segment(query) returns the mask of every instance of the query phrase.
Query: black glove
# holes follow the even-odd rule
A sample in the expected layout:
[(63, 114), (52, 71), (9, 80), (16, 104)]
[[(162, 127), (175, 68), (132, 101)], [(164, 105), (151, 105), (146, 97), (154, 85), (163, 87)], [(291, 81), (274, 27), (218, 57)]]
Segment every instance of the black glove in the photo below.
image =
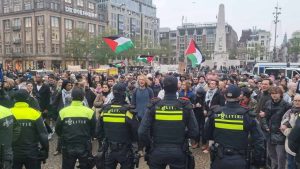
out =
[(49, 152), (46, 150), (42, 148), (41, 150), (40, 148), (39, 156), (38, 158), (41, 162), (42, 160), (44, 164), (45, 163), (47, 158), (48, 158)]

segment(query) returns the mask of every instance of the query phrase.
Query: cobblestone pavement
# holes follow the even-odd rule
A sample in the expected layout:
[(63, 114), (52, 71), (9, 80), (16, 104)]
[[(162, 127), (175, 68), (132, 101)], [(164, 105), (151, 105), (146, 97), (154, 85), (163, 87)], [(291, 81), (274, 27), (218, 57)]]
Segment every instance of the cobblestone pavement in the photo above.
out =
[[(55, 156), (53, 154), (55, 151), (57, 138), (55, 135), (50, 141), (50, 150), (49, 157), (46, 163), (42, 165), (42, 169), (60, 169), (61, 167), (61, 160), (62, 156), (61, 155)], [(196, 163), (196, 169), (209, 169), (208, 164), (209, 166), (209, 155), (207, 154), (201, 153), (203, 152), (199, 149), (194, 149), (196, 150), (192, 150), (195, 157)], [(149, 168), (143, 160), (144, 159), (141, 159), (140, 164), (140, 169), (147, 169)], [(93, 144), (94, 150), (96, 150), (97, 144), (95, 143)]]

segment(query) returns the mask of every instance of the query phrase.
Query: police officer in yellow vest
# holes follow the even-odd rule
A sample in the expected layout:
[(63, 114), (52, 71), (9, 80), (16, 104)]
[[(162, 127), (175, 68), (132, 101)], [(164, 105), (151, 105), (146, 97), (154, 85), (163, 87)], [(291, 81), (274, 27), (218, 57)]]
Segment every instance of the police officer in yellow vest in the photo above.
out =
[(133, 142), (136, 146), (137, 139), (137, 135), (138, 121), (135, 115), (125, 101), (126, 97), (126, 87), (122, 83), (118, 83), (113, 86), (113, 92), (114, 98), (111, 104), (104, 106), (100, 115), (99, 122), (98, 131), (99, 135), (98, 136), (100, 141), (104, 141), (106, 143), (102, 146), (106, 147), (105, 153), (105, 160), (104, 164), (106, 169), (116, 169), (118, 163), (120, 164), (122, 169), (134, 169), (134, 161)]
[(89, 158), (91, 154), (91, 140), (95, 135), (96, 121), (95, 114), (93, 110), (83, 105), (84, 95), (85, 95), (83, 90), (78, 88), (74, 88), (71, 93), (72, 101), (71, 105), (64, 108), (59, 112), (59, 116), (57, 120), (56, 128), (56, 132), (58, 136), (62, 138), (62, 169), (74, 169), (75, 164), (77, 159), (79, 160), (79, 165), (81, 169), (88, 169)]
[[(260, 165), (264, 151), (264, 141), (262, 133), (258, 130), (258, 126), (256, 121), (248, 115), (248, 110), (240, 106), (238, 97), (240, 96), (241, 92), (240, 88), (235, 85), (230, 85), (225, 93), (226, 103), (225, 107), (218, 107), (214, 109), (212, 114), (210, 115), (206, 124), (205, 135), (206, 139), (212, 140), (215, 142), (211, 148), (211, 169), (246, 169), (250, 168), (250, 165)], [(249, 161), (248, 148), (254, 146), (254, 158), (252, 162)], [(249, 146), (250, 143), (253, 146)]]
[(13, 133), (16, 141), (13, 144), (13, 169), (22, 169), (24, 164), (26, 169), (41, 169), (41, 161), (45, 161), (48, 157), (49, 145), (48, 138), (48, 134), (41, 116), (41, 113), (34, 109), (29, 107), (28, 101), (29, 97), (29, 93), (26, 90), (22, 89), (16, 92), (14, 96), (15, 102), (16, 102), (14, 106), (11, 110), (17, 122), (20, 127), (20, 133)]
[(12, 167), (13, 154), (12, 153), (12, 146), (13, 130), (14, 118), (10, 110), (9, 109), (2, 106), (0, 106), (0, 143), (1, 149), (0, 160), (1, 158), (0, 164), (0, 168), (7, 169), (11, 169)]
[(189, 163), (187, 159), (186, 148), (187, 150), (186, 142), (187, 138), (196, 139), (199, 134), (198, 125), (195, 116), (193, 112), (192, 105), (189, 100), (177, 99), (176, 93), (177, 91), (177, 85), (178, 81), (176, 77), (172, 76), (168, 76), (164, 78), (163, 84), (165, 95), (163, 100), (156, 99), (152, 99), (152, 102), (149, 106), (149, 111), (145, 115), (140, 125), (138, 132), (140, 141), (148, 145), (150, 144), (151, 149), (147, 152), (148, 162), (150, 169), (165, 169), (168, 164), (171, 169), (180, 169), (189, 168)]

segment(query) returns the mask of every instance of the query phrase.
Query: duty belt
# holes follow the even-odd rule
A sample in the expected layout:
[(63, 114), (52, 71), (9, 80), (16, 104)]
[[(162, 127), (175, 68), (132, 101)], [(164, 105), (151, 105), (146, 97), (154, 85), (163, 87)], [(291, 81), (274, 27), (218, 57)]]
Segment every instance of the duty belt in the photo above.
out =
[(125, 147), (129, 147), (132, 146), (128, 143), (124, 143), (112, 142), (108, 142), (108, 147), (113, 151), (119, 150)]
[(224, 148), (223, 151), (224, 155), (230, 155), (228, 156), (233, 155), (240, 155), (245, 156), (246, 155), (246, 151), (244, 150), (237, 150), (230, 148)]

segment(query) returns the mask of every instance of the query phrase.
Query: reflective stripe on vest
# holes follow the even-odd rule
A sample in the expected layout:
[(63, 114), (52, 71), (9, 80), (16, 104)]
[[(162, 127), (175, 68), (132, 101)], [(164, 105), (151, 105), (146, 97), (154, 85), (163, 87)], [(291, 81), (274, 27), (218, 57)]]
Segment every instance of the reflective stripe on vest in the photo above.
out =
[(127, 111), (125, 114), (120, 111), (120, 110), (118, 109), (122, 107), (118, 105), (111, 105), (111, 109), (106, 112), (101, 113), (101, 116), (103, 116), (103, 120), (104, 122), (119, 123), (125, 123), (125, 117), (127, 117), (131, 119), (133, 118), (133, 114), (131, 112)]
[(244, 126), (243, 117), (242, 115), (238, 115), (238, 118), (236, 119), (231, 119), (233, 118), (227, 119), (226, 120), (226, 116), (223, 112), (222, 114), (216, 117), (215, 120), (215, 128), (230, 130), (240, 130), (238, 131), (244, 130)]
[(183, 118), (183, 111), (173, 110), (175, 111), (169, 110), (156, 110), (155, 118), (156, 120), (169, 121), (181, 121)]

